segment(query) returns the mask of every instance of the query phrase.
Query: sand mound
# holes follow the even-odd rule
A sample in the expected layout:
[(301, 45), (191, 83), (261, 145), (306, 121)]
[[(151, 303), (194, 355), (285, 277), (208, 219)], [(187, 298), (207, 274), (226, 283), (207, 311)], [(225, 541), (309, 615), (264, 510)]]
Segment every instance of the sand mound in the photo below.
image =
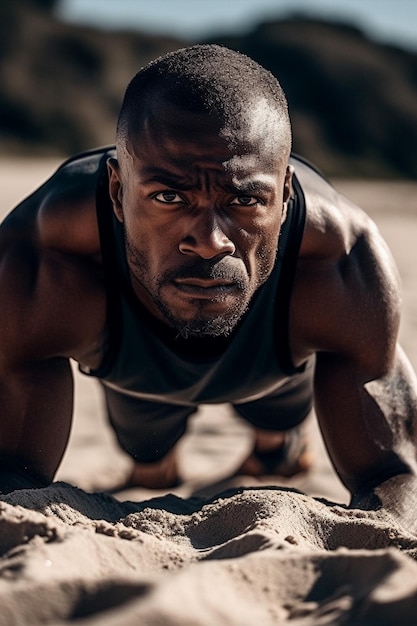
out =
[(387, 513), (354, 510), (293, 491), (274, 488), (233, 490), (209, 501), (165, 496), (140, 503), (119, 501), (104, 493), (91, 494), (64, 483), (57, 483), (46, 489), (16, 492), (4, 497), (0, 503), (1, 599), (0, 624), (5, 626), (46, 624), (133, 625), (235, 624), (240, 625), (290, 623), (295, 625), (348, 624), (414, 624), (417, 606), (417, 539), (397, 526)]

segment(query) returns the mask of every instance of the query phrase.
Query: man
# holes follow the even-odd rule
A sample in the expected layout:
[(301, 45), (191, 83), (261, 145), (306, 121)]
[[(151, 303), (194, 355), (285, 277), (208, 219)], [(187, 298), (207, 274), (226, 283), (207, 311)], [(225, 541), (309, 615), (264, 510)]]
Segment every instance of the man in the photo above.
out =
[(371, 507), (376, 486), (384, 484), (378, 499), (390, 510), (401, 510), (401, 493), (414, 494), (417, 401), (415, 376), (397, 342), (400, 300), (397, 273), (386, 246), (368, 217), (335, 191), (311, 166), (290, 155), (291, 132), (285, 97), (276, 79), (252, 60), (225, 48), (207, 45), (180, 50), (160, 58), (139, 72), (127, 89), (117, 128), (117, 150), (98, 150), (69, 160), (39, 189), (11, 213), (1, 228), (0, 303), (1, 484), (3, 491), (50, 483), (66, 447), (70, 429), (73, 391), (69, 358), (75, 359), (83, 372), (96, 376), (103, 385), (109, 417), (121, 445), (135, 460), (130, 483), (166, 487), (178, 480), (175, 445), (199, 403), (228, 403), (254, 427), (254, 449), (239, 471), (251, 474), (273, 473), (289, 475), (309, 467), (302, 425), (313, 404), (330, 457), (340, 478), (352, 493), (352, 503)]

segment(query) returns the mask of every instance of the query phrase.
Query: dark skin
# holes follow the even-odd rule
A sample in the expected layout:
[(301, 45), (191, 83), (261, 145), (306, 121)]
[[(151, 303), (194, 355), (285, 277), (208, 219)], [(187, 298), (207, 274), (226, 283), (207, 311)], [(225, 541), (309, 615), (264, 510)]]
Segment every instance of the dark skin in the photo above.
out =
[[(198, 318), (200, 329), (204, 321), (220, 315), (226, 317), (237, 306), (245, 307), (258, 287), (273, 267), (284, 205), (290, 195), (290, 173), (282, 166), (277, 174), (278, 153), (271, 155), (262, 148), (263, 134), (253, 142), (250, 153), (239, 154), (236, 149), (230, 149), (217, 124), (209, 124), (206, 116), (181, 115), (178, 110), (169, 107), (168, 121), (147, 122), (137, 141), (130, 141), (119, 162), (110, 161), (110, 191), (117, 217), (124, 225), (128, 243), (128, 257), (134, 292), (154, 316), (166, 323), (166, 310), (183, 323)], [(196, 261), (213, 261), (220, 270), (212, 277), (198, 277), (199, 266)], [(161, 301), (159, 309), (154, 303), (156, 290)]]
[[(412, 531), (416, 524), (405, 503), (416, 494), (415, 463), (416, 378), (397, 342), (400, 304), (397, 272), (384, 242), (367, 216), (335, 192), (331, 202), (321, 192), (321, 181), (304, 169), (299, 175), (307, 200), (307, 220), (291, 303), (290, 343), (294, 364), (300, 365), (316, 353), (314, 405), (326, 445), (339, 478), (351, 492), (353, 505), (368, 507), (382, 504)], [(129, 245), (128, 258), (133, 289), (138, 299), (162, 322), (173, 324), (164, 312), (168, 309), (179, 325), (207, 324), (214, 317), (228, 324), (231, 308), (243, 309), (272, 267), (276, 244), (291, 189), (292, 170), (287, 165), (288, 152), (284, 145), (271, 152), (262, 133), (254, 133), (250, 147), (230, 149), (224, 133), (213, 128), (206, 119), (196, 117), (192, 141), (183, 111), (170, 109), (157, 133), (151, 124), (118, 149), (118, 160), (109, 160), (110, 193), (117, 218), (124, 224)], [(0, 450), (5, 463), (14, 463), (46, 483), (52, 480), (67, 445), (71, 421), (73, 394), (70, 358), (95, 369), (101, 362), (106, 331), (106, 303), (100, 259), (100, 245), (95, 214), (96, 167), (73, 165), (60, 171), (13, 212), (0, 229), (0, 291), (8, 296), (0, 298), (0, 404), (3, 408), (0, 429)], [(136, 465), (132, 475), (133, 482), (150, 483), (176, 475), (175, 452), (152, 466)], [(227, 270), (226, 277), (194, 277), (180, 272), (200, 259), (214, 260)], [(256, 432), (255, 445), (267, 449), (283, 441), (283, 433)], [(247, 468), (257, 463), (249, 458)]]

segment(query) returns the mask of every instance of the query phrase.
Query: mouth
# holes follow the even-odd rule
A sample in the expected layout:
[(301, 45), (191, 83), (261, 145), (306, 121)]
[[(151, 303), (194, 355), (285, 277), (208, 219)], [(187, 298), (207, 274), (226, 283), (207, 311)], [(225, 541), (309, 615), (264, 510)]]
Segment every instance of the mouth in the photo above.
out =
[(187, 278), (177, 278), (174, 282), (175, 287), (182, 293), (195, 298), (210, 299), (214, 299), (228, 295), (232, 292), (237, 290), (238, 286), (235, 282), (222, 279), (214, 279), (204, 278), (191, 277)]

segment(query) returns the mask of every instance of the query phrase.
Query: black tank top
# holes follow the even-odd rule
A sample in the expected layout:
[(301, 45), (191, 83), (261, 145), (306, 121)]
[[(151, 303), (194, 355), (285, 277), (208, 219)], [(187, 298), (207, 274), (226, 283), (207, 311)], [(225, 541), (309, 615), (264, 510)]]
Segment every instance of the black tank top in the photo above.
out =
[[(179, 339), (151, 316), (138, 301), (131, 288), (125, 253), (123, 227), (114, 215), (108, 192), (108, 182), (105, 161), (115, 153), (110, 149), (105, 149), (102, 158), (102, 171), (97, 190), (97, 213), (101, 242), (103, 265), (107, 293), (108, 341), (103, 362), (96, 371), (80, 365), (81, 372), (100, 378), (104, 385), (127, 396), (176, 404), (238, 402), (249, 402), (272, 392), (287, 382), (289, 377), (299, 371), (292, 364), (288, 342), (289, 304), (297, 260), (305, 223), (305, 197), (295, 175), (293, 179), (293, 193), (288, 205), (287, 215), (281, 229), (275, 264), (270, 276), (253, 297), (248, 309), (229, 338), (219, 340)], [(296, 166), (297, 158), (292, 156), (291, 163)]]

